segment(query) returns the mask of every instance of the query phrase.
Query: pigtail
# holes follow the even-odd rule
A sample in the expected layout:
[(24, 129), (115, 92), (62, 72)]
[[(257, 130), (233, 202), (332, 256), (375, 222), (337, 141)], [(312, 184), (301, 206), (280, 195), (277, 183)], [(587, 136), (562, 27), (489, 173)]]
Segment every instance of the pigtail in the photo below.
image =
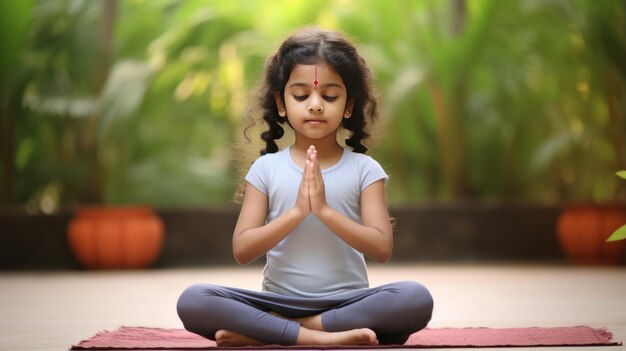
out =
[[(355, 49), (343, 50), (349, 54), (341, 60), (337, 60), (337, 66), (342, 67), (340, 63), (343, 63), (343, 79), (347, 86), (348, 96), (348, 100), (352, 100), (354, 109), (350, 118), (345, 118), (342, 122), (343, 128), (351, 132), (350, 136), (345, 140), (345, 144), (353, 149), (353, 152), (365, 154), (369, 148), (363, 142), (371, 137), (370, 129), (375, 126), (379, 119), (378, 100), (372, 87), (372, 75), (363, 58), (359, 56)], [(352, 64), (346, 64), (347, 61)]]
[(278, 146), (275, 141), (283, 137), (284, 133), (284, 129), (279, 123), (279, 121), (284, 123), (279, 116), (278, 118), (274, 115), (269, 114), (264, 116), (263, 118), (267, 125), (268, 125), (269, 129), (261, 133), (261, 139), (266, 143), (265, 148), (260, 151), (260, 156), (264, 155), (268, 153), (274, 153), (279, 151)]
[(275, 99), (275, 95), (278, 91), (281, 95), (284, 90), (284, 86), (288, 80), (291, 67), (282, 67), (281, 62), (281, 55), (280, 51), (269, 57), (265, 65), (265, 73), (264, 82), (261, 87), (257, 96), (258, 106), (257, 111), (259, 111), (262, 118), (268, 129), (264, 131), (260, 134), (261, 139), (265, 142), (265, 147), (260, 150), (260, 156), (270, 153), (275, 153), (280, 150), (276, 142), (284, 136), (285, 132), (282, 125), (287, 121), (287, 117), (280, 117)]
[(353, 152), (360, 153), (366, 153), (369, 149), (361, 142), (370, 136), (368, 132), (365, 131), (364, 124), (364, 119), (362, 114), (359, 116), (353, 116), (349, 118), (343, 120), (342, 125), (345, 129), (351, 131), (351, 136), (344, 141), (346, 145), (352, 148)]

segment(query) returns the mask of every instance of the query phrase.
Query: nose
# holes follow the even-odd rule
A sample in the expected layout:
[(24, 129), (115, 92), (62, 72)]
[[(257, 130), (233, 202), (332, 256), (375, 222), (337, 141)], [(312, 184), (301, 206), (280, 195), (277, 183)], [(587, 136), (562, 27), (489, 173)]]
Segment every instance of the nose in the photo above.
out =
[(308, 108), (309, 112), (323, 112), (323, 105), (320, 98), (314, 97), (310, 100), (310, 102)]

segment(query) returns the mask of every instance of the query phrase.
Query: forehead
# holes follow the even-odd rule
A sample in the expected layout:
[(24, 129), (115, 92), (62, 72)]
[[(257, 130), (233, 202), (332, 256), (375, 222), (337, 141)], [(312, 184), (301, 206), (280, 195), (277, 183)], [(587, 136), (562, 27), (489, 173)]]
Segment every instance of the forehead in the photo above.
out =
[(292, 83), (304, 83), (313, 85), (314, 80), (318, 80), (320, 85), (331, 84), (336, 84), (342, 86), (344, 85), (340, 75), (330, 66), (324, 63), (310, 65), (298, 64), (293, 68), (288, 82), (288, 86)]

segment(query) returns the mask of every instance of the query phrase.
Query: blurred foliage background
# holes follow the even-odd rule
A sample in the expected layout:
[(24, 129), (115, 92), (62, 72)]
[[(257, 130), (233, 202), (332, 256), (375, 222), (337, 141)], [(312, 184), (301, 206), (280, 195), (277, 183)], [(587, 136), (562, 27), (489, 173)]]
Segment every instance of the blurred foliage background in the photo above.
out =
[(558, 204), (575, 201), (623, 201), (626, 191), (614, 172), (626, 167), (626, 0), (418, 0), (414, 1), (338, 0), (331, 1), (175, 0), (0, 0), (1, 65), (2, 82), (0, 203), (48, 212), (85, 203), (144, 203), (162, 207), (228, 206), (239, 181), (233, 148), (240, 137), (250, 92), (261, 76), (264, 60), (292, 31), (307, 24), (343, 31), (357, 43), (376, 75), (375, 84), (381, 94), (385, 122), (384, 134), (370, 153), (392, 174), (388, 189), (390, 204), (439, 203), (459, 201)]

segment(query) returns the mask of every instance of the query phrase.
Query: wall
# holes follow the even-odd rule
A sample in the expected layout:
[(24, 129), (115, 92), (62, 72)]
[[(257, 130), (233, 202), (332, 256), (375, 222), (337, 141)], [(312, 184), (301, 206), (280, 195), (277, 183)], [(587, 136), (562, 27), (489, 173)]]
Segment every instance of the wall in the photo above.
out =
[[(564, 259), (555, 235), (555, 224), (560, 211), (560, 207), (501, 205), (459, 205), (399, 207), (391, 208), (390, 213), (396, 219), (394, 252), (391, 262), (401, 263), (412, 262), (470, 262), (493, 261), (559, 261)], [(239, 213), (236, 208), (226, 209), (162, 209), (158, 211), (164, 222), (166, 230), (166, 239), (161, 257), (155, 266), (159, 268), (236, 264), (231, 254), (231, 235)], [(71, 217), (71, 212), (65, 211), (54, 215), (28, 214), (21, 211), (0, 210), (0, 270), (42, 270), (79, 269), (66, 244), (65, 230)]]

